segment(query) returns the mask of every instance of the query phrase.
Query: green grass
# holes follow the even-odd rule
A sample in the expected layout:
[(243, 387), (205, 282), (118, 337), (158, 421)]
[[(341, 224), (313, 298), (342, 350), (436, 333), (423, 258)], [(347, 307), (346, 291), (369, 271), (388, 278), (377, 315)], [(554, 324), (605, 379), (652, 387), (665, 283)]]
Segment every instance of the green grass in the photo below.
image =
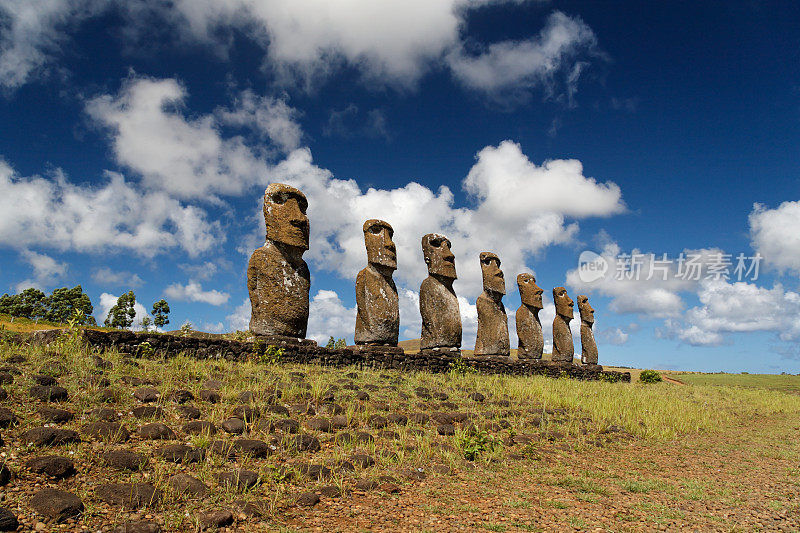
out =
[(800, 376), (790, 375), (758, 374), (734, 374), (722, 373), (716, 374), (694, 373), (682, 373), (669, 376), (690, 385), (703, 386), (722, 386), (784, 391), (800, 392)]

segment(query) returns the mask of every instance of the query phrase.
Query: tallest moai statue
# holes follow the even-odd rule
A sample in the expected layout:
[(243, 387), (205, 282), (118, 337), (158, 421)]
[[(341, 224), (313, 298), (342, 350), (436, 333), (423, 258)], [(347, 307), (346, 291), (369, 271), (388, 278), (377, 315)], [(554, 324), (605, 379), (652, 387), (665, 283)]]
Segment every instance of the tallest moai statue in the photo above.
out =
[(462, 339), (462, 328), (458, 300), (453, 288), (453, 283), (456, 278), (455, 260), (449, 239), (440, 234), (428, 234), (422, 237), (423, 256), (430, 275), (422, 283), (420, 289), (420, 309), (422, 321), (421, 350), (433, 349), (455, 351), (460, 348)]
[(364, 223), (363, 230), (367, 252), (368, 266), (359, 272), (356, 279), (356, 293), (357, 311), (354, 340), (357, 345), (397, 346), (399, 331), (399, 300), (396, 286), (391, 276), (397, 267), (396, 247), (392, 239), (394, 233), (391, 225), (384, 221), (372, 218)]
[(304, 338), (307, 330), (309, 307), (310, 271), (302, 256), (309, 247), (309, 223), (306, 213), (308, 202), (303, 192), (288, 185), (273, 183), (265, 189), (263, 212), (266, 224), (266, 243), (252, 254), (247, 268), (247, 281), (252, 310), (250, 325), (251, 332), (261, 335), (272, 335), (299, 338)]

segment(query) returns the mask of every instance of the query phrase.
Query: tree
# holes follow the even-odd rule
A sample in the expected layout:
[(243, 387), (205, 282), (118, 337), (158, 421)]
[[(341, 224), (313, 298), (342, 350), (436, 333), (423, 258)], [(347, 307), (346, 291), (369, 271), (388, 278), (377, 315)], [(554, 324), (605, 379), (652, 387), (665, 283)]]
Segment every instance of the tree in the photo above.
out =
[(168, 317), (170, 310), (169, 306), (166, 300), (162, 298), (162, 299), (154, 303), (151, 314), (154, 316), (154, 325), (157, 327), (162, 327), (170, 323)]
[(343, 349), (347, 347), (346, 340), (343, 338), (339, 338), (335, 343), (334, 348), (337, 349)]
[(47, 311), (48, 302), (47, 298), (43, 292), (34, 288), (27, 288), (19, 294), (12, 296), (5, 294), (0, 298), (0, 313), (8, 314), (13, 316), (34, 319), (44, 318)]
[(107, 327), (122, 329), (128, 328), (132, 325), (136, 314), (135, 307), (135, 293), (130, 289), (128, 292), (123, 294), (118, 298), (117, 302), (110, 310), (104, 324)]
[(335, 345), (335, 340), (333, 336), (330, 336), (330, 337), (325, 347), (329, 349), (333, 349)]
[(151, 320), (149, 316), (146, 316), (142, 318), (141, 322), (141, 326), (143, 330), (143, 331), (147, 332), (148, 331), (151, 324)]
[(43, 316), (48, 321), (56, 323), (65, 323), (69, 320), (79, 316), (79, 325), (96, 324), (93, 314), (93, 306), (89, 297), (83, 292), (81, 284), (71, 289), (65, 287), (54, 290), (52, 294), (47, 298), (45, 302), (47, 309)]

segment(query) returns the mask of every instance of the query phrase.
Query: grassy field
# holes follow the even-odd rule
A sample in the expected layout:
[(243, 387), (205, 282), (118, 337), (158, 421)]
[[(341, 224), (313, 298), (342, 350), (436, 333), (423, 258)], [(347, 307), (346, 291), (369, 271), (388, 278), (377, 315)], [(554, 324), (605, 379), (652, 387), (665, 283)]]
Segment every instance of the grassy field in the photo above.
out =
[(800, 392), (800, 376), (792, 375), (760, 374), (738, 374), (720, 373), (716, 374), (681, 372), (671, 372), (665, 374), (688, 385), (709, 386), (742, 387), (758, 389), (777, 390), (791, 392)]

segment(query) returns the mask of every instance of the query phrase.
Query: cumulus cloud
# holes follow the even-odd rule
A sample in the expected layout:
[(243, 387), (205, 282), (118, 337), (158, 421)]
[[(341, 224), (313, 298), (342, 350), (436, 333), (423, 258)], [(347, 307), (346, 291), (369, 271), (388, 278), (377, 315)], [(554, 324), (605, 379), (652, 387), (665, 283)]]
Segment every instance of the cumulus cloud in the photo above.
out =
[(97, 251), (108, 249), (125, 249), (150, 257), (167, 249), (180, 247), (193, 257), (224, 241), (219, 222), (209, 222), (204, 211), (194, 206), (186, 206), (162, 192), (145, 192), (127, 182), (120, 173), (106, 172), (106, 183), (96, 186), (73, 185), (60, 170), (48, 179), (39, 176), (21, 177), (4, 161), (0, 158), (0, 211), (5, 214), (0, 220), (0, 244), (16, 249), (34, 245), (49, 246), (60, 250)]
[(623, 345), (628, 342), (630, 335), (619, 327), (611, 327), (598, 331), (595, 338), (602, 343), (603, 342), (615, 345)]
[(98, 284), (114, 286), (123, 286), (127, 288), (134, 288), (143, 285), (143, 281), (139, 275), (131, 272), (113, 270), (108, 267), (103, 267), (95, 270), (92, 274), (93, 280)]
[(578, 78), (587, 63), (597, 56), (595, 34), (579, 19), (554, 11), (538, 35), (518, 41), (503, 41), (482, 46), (478, 53), (465, 51), (467, 16), (478, 7), (525, 2), (516, 0), (392, 0), (377, 2), (370, 0), (294, 0), (290, 2), (266, 2), (259, 0), (227, 0), (223, 2), (184, 0), (165, 2), (158, 0), (49, 0), (37, 2), (6, 0), (0, 6), (0, 20), (5, 22), (0, 38), (0, 81), (6, 88), (16, 88), (47, 67), (80, 22), (111, 9), (121, 14), (122, 26), (117, 33), (124, 46), (140, 49), (134, 41), (150, 34), (154, 20), (163, 26), (159, 30), (178, 37), (171, 45), (201, 44), (224, 58), (235, 43), (234, 33), (247, 36), (264, 51), (264, 66), (282, 82), (311, 87), (342, 67), (355, 68), (369, 84), (389, 85), (403, 89), (414, 88), (426, 73), (436, 68), (449, 68), (454, 78), (466, 86), (498, 99), (502, 94), (524, 99), (531, 88), (541, 86), (552, 96), (559, 73), (568, 101), (574, 93)]
[(573, 18), (557, 11), (550, 15), (546, 24), (538, 36), (519, 41), (505, 41), (491, 44), (477, 54), (470, 54), (463, 46), (455, 48), (448, 56), (448, 63), (455, 77), (466, 86), (497, 98), (516, 100), (528, 99), (532, 87), (543, 87), (548, 97), (556, 93), (556, 86), (559, 81), (564, 85), (568, 103), (572, 106), (572, 98), (577, 89), (577, 82), (587, 62), (575, 60), (582, 55), (597, 55), (597, 40), (593, 31), (578, 18)]
[(745, 282), (728, 282), (724, 280), (702, 280), (698, 294), (701, 305), (688, 310), (682, 320), (670, 320), (660, 332), (663, 337), (676, 338), (690, 345), (718, 345), (731, 342), (726, 334), (744, 332), (775, 332), (781, 341), (795, 341), (800, 339), (800, 294), (784, 290), (782, 285), (776, 284), (770, 289)]
[(204, 291), (200, 283), (194, 281), (190, 281), (186, 284), (174, 283), (168, 286), (164, 291), (165, 296), (179, 301), (200, 302), (215, 306), (223, 305), (229, 300), (230, 294), (216, 290)]
[(25, 289), (31, 287), (37, 288), (41, 290), (54, 284), (60, 278), (65, 275), (68, 267), (66, 263), (58, 261), (47, 255), (28, 250), (24, 250), (21, 254), (22, 258), (33, 268), (33, 278), (24, 280), (17, 284), (17, 291), (20, 292)]
[(231, 331), (249, 331), (249, 323), (251, 315), (251, 304), (249, 298), (245, 298), (242, 303), (234, 309), (234, 312), (226, 316), (226, 320)]
[(756, 251), (762, 255), (765, 265), (769, 265), (781, 272), (789, 270), (800, 274), (800, 229), (800, 201), (788, 201), (773, 209), (769, 209), (762, 204), (755, 203), (749, 218), (751, 245)]

